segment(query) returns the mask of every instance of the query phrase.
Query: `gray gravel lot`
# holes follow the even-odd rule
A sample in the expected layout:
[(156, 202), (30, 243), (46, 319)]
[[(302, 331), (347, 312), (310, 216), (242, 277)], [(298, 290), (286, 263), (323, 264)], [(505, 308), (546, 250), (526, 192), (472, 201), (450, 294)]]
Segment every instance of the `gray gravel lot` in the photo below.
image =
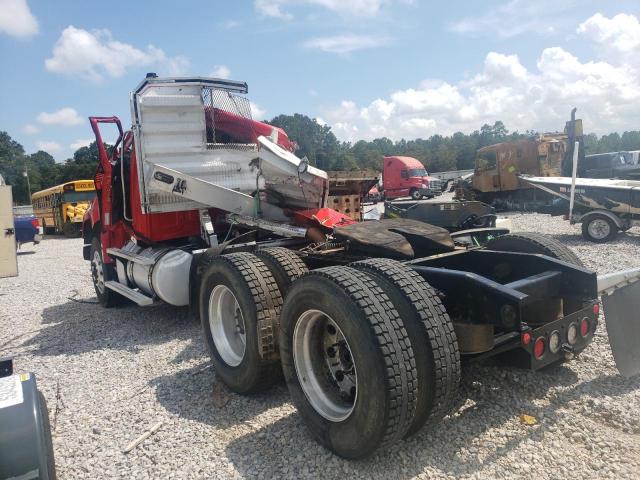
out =
[[(48, 238), (19, 257), (20, 277), (0, 280), (0, 356), (14, 355), (20, 371), (34, 371), (49, 405), (59, 478), (238, 478), (243, 477), (404, 478), (640, 478), (640, 378), (626, 380), (617, 375), (603, 324), (599, 328), (595, 342), (578, 358), (561, 367), (537, 373), (485, 365), (465, 369), (463, 392), (468, 399), (462, 408), (438, 425), (363, 461), (349, 462), (335, 457), (311, 439), (299, 415), (289, 403), (285, 385), (279, 385), (268, 392), (250, 397), (235, 396), (217, 382), (206, 353), (199, 325), (191, 319), (187, 309), (160, 306), (143, 309), (135, 306), (106, 310), (97, 306), (87, 263), (82, 259), (80, 239)], [(606, 245), (593, 245), (582, 240), (578, 226), (571, 226), (559, 218), (533, 214), (511, 214), (515, 229), (549, 233), (566, 244), (599, 273), (640, 266), (640, 232), (637, 228)], [(121, 452), (128, 443), (160, 420), (163, 427), (128, 455)], [(518, 417), (522, 414), (532, 415), (539, 423), (526, 427)]]

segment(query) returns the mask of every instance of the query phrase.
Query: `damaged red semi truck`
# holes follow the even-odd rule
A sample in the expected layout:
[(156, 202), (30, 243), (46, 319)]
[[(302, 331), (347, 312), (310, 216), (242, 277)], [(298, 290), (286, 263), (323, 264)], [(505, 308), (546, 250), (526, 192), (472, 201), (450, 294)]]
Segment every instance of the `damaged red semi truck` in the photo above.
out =
[[(506, 365), (536, 370), (565, 361), (589, 346), (599, 320), (598, 292), (602, 291), (613, 350), (619, 368), (626, 375), (638, 372), (638, 357), (629, 352), (630, 338), (638, 338), (638, 326), (624, 318), (637, 310), (638, 270), (598, 279), (571, 251), (555, 240), (533, 233), (498, 235), (484, 228), (483, 238), (492, 238), (484, 247), (473, 247), (466, 241), (474, 232), (450, 232), (421, 222), (403, 219), (357, 222), (326, 207), (328, 175), (293, 154), (294, 146), (283, 131), (251, 120), (246, 83), (212, 78), (159, 78), (150, 74), (131, 94), (132, 129), (125, 131), (117, 117), (90, 117), (101, 157), (95, 178), (97, 197), (83, 223), (84, 256), (90, 263), (96, 294), (104, 308), (129, 300), (143, 307), (161, 302), (190, 308), (199, 320), (218, 380), (242, 395), (267, 388), (284, 375), (293, 401), (316, 440), (340, 456), (357, 459), (418, 431), (426, 423), (445, 416), (454, 404), (459, 384), (461, 363), (496, 356)], [(99, 128), (106, 123), (116, 125), (120, 135), (112, 148), (105, 148)]]

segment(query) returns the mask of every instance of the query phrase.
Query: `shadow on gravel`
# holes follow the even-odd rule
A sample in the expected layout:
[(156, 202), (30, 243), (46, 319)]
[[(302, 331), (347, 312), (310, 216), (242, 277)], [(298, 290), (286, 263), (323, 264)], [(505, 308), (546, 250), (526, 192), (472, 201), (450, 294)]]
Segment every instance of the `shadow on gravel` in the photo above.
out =
[(189, 346), (181, 356), (185, 361), (189, 355), (200, 357), (204, 353), (203, 346), (198, 341), (200, 334), (199, 324), (192, 319), (187, 308), (170, 307), (165, 305), (145, 308), (129, 305), (116, 308), (105, 309), (97, 303), (97, 299), (69, 301), (65, 303), (45, 308), (42, 312), (42, 328), (34, 337), (23, 343), (21, 347), (28, 347), (33, 355), (48, 356), (65, 355), (70, 356), (103, 349), (123, 350), (136, 353), (141, 345), (155, 345), (176, 340), (194, 340), (195, 346)]
[(198, 366), (183, 370), (171, 375), (157, 377), (150, 384), (155, 387), (155, 391), (158, 402), (167, 410), (183, 418), (224, 429), (252, 420), (257, 416), (272, 408), (280, 407), (288, 401), (288, 391), (283, 381), (279, 382), (267, 391), (256, 394), (243, 396), (233, 393), (217, 380), (213, 369), (208, 362)]
[[(278, 476), (299, 477), (303, 475), (320, 476), (324, 478), (410, 478), (424, 472), (442, 472), (455, 477), (472, 474), (494, 465), (525, 441), (539, 442), (566, 412), (558, 412), (570, 401), (584, 394), (609, 395), (612, 385), (620, 395), (639, 387), (640, 379), (626, 380), (618, 376), (602, 377), (579, 384), (575, 373), (567, 367), (559, 366), (548, 371), (533, 372), (482, 365), (467, 366), (461, 388), (462, 397), (468, 399), (459, 410), (432, 427), (426, 427), (416, 435), (387, 448), (362, 461), (348, 461), (331, 454), (313, 440), (300, 416), (295, 413), (234, 441), (227, 447), (228, 458), (243, 477), (262, 475), (266, 478)], [(539, 424), (531, 428), (519, 422), (519, 417), (522, 413), (534, 416)], [(539, 406), (537, 401), (544, 397), (552, 387), (558, 387), (549, 405)]]
[(34, 250), (30, 250), (26, 251), (18, 251), (16, 252), (18, 256), (31, 255), (36, 253), (36, 251)]

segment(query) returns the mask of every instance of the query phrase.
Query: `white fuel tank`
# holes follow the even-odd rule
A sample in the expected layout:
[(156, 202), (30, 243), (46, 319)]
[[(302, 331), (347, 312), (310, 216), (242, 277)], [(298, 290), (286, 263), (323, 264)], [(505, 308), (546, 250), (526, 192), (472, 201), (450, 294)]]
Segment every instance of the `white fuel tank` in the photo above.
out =
[(128, 262), (127, 275), (129, 281), (149, 295), (158, 297), (166, 303), (177, 306), (185, 306), (189, 304), (189, 276), (192, 258), (190, 253), (177, 249), (146, 249), (138, 255), (153, 259), (154, 263), (150, 265), (136, 262)]

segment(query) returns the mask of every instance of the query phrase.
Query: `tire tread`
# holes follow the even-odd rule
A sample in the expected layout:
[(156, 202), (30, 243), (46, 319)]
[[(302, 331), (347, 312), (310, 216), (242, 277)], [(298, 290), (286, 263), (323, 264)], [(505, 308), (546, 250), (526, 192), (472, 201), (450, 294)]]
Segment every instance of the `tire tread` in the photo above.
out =
[(577, 255), (564, 245), (557, 240), (546, 235), (534, 232), (520, 232), (518, 233), (511, 233), (494, 238), (487, 243), (486, 248), (490, 250), (495, 249), (502, 251), (509, 251), (508, 246), (504, 245), (511, 239), (513, 239), (527, 243), (537, 248), (546, 252), (551, 257), (579, 266), (583, 267), (584, 265)]
[(277, 284), (271, 272), (264, 262), (254, 255), (247, 251), (208, 257), (201, 267), (205, 269), (215, 262), (222, 262), (226, 263), (239, 273), (246, 283), (256, 307), (257, 332), (259, 336), (258, 345), (261, 350), (260, 354), (258, 380), (247, 393), (252, 393), (266, 389), (281, 377), (281, 369), (278, 351), (278, 336), (280, 317), (283, 301)]
[(390, 405), (384, 435), (380, 445), (385, 446), (403, 437), (411, 425), (417, 401), (417, 375), (412, 347), (407, 333), (400, 316), (388, 297), (377, 284), (373, 278), (363, 272), (345, 266), (332, 266), (311, 271), (308, 275), (315, 275), (328, 278), (340, 287), (346, 294), (366, 315), (384, 359), (387, 376), (385, 380), (389, 393)]
[[(450, 411), (458, 394), (461, 374), (460, 357), (457, 340), (453, 325), (445, 308), (435, 290), (416, 272), (396, 260), (388, 259), (370, 259), (354, 263), (353, 267), (384, 278), (395, 285), (409, 301), (416, 316), (425, 330), (433, 358), (434, 391), (432, 408), (427, 418), (432, 423), (438, 421)], [(415, 424), (409, 433), (415, 433), (422, 425)]]

